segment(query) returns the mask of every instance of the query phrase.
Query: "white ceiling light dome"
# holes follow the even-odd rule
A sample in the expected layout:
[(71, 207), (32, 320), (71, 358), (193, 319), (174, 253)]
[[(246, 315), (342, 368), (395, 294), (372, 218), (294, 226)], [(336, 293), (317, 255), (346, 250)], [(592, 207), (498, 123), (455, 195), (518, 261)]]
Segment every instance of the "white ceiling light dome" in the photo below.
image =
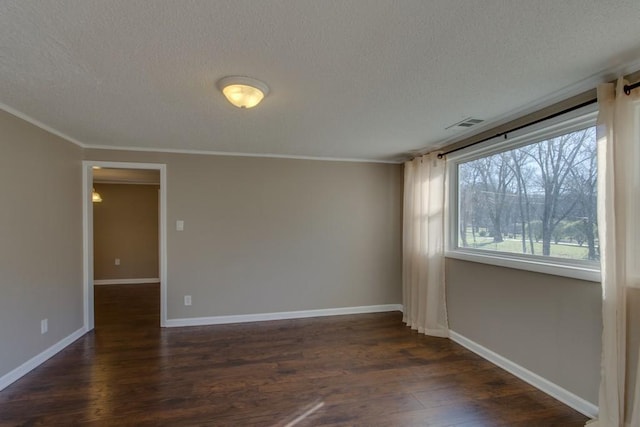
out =
[(264, 82), (248, 77), (242, 76), (229, 76), (221, 79), (217, 82), (217, 86), (221, 91), (230, 103), (239, 108), (246, 109), (254, 107), (260, 103), (264, 97), (268, 96), (269, 88)]

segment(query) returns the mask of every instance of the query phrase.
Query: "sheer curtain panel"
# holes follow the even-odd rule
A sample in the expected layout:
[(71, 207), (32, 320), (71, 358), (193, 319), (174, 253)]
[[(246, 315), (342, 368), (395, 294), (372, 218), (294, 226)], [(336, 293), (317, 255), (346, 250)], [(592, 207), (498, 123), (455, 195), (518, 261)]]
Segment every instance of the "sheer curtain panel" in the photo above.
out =
[(445, 296), (444, 265), (444, 212), (445, 190), (445, 160), (438, 159), (436, 153), (416, 158), (404, 164), (403, 250), (403, 293), (404, 315), (403, 320), (407, 325), (421, 333), (441, 337), (448, 337), (448, 327)]
[[(627, 349), (627, 297), (632, 288), (640, 286), (640, 216), (640, 137), (638, 131), (638, 123), (640, 115), (638, 90), (633, 91), (630, 97), (623, 93), (624, 80), (620, 79), (616, 84), (603, 84), (598, 87), (599, 116), (597, 129), (598, 137), (598, 217), (602, 283), (603, 313), (602, 362), (598, 420), (588, 423), (589, 427), (605, 427), (640, 426), (638, 376), (630, 374), (638, 370), (636, 349)], [(628, 350), (633, 350), (634, 357), (627, 360)], [(635, 358), (634, 366), (630, 363)]]

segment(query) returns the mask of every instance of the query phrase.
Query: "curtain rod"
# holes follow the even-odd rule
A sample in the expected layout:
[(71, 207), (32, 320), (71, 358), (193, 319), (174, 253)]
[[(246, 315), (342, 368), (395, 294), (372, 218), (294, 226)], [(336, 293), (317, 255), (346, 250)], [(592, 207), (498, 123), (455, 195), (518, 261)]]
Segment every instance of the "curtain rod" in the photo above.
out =
[[(513, 128), (507, 131), (501, 132), (489, 137), (484, 138), (478, 141), (438, 154), (437, 157), (441, 159), (448, 154), (485, 142), (492, 139), (507, 135), (507, 134), (539, 123), (579, 109), (597, 102), (597, 97), (574, 106), (522, 125)], [(623, 86), (623, 90), (626, 95), (630, 95), (631, 91), (639, 87), (640, 87), (640, 81), (633, 84)]]
[(597, 97), (568, 108), (546, 116), (516, 127), (512, 128), (507, 131), (497, 133), (493, 135), (472, 143), (438, 154), (437, 157), (440, 159), (447, 155), (490, 140), (496, 138), (504, 136), (505, 138), (508, 134), (513, 132), (539, 123), (579, 109), (597, 102)]
[(631, 91), (636, 88), (640, 87), (640, 81), (630, 85), (624, 85), (623, 90), (626, 95), (630, 95)]

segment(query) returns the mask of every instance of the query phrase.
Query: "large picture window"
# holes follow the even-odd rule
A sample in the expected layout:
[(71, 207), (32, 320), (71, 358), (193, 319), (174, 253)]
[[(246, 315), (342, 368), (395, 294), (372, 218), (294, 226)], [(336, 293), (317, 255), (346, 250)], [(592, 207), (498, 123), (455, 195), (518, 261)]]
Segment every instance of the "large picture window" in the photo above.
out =
[[(493, 263), (498, 258), (512, 263), (521, 262), (515, 267), (529, 269), (533, 263), (537, 266), (534, 270), (552, 272), (543, 266), (548, 265), (556, 269), (565, 266), (573, 270), (589, 270), (594, 273), (598, 268), (599, 252), (596, 209), (597, 179), (596, 133), (593, 113), (577, 119), (556, 123), (548, 129), (543, 128), (507, 141), (491, 144), (477, 150), (471, 150), (450, 162), (452, 201), (453, 213), (450, 223), (450, 255)], [(596, 275), (587, 273), (590, 279), (597, 279)]]

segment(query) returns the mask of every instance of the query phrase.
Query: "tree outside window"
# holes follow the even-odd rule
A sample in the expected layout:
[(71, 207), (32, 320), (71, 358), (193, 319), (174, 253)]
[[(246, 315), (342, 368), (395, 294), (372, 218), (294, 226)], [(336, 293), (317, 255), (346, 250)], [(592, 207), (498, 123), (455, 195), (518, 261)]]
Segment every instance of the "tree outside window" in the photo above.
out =
[(590, 127), (520, 147), (458, 164), (458, 246), (464, 248), (595, 261), (599, 259), (596, 210), (597, 185), (596, 136), (595, 127)]

